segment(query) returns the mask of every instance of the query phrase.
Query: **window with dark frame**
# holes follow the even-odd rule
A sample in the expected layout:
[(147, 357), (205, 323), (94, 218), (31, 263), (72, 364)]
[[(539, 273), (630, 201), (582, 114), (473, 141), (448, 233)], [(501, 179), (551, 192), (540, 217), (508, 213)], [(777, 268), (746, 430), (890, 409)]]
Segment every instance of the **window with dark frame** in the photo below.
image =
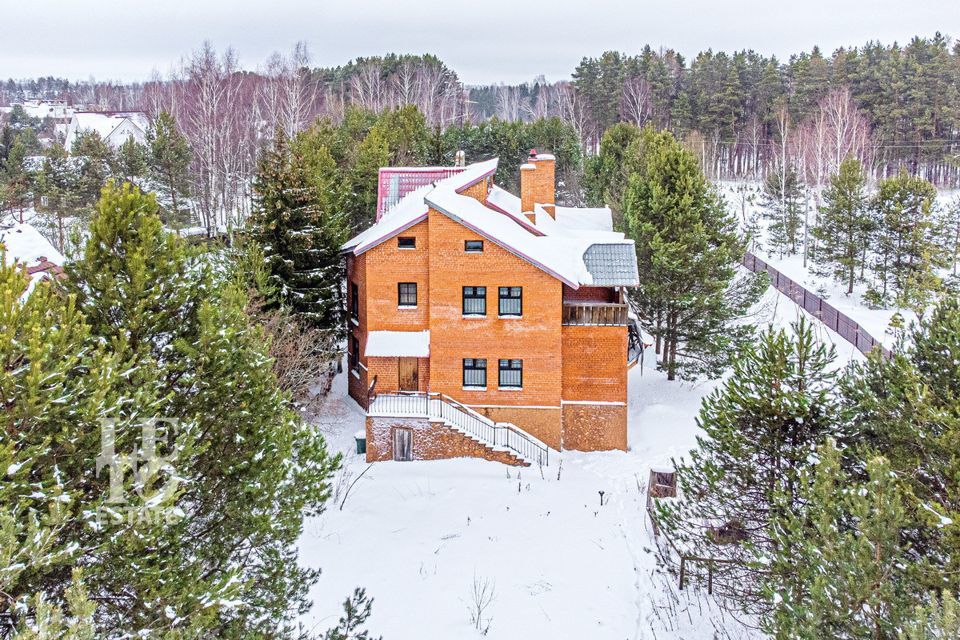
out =
[(478, 253), (483, 252), (483, 240), (465, 240), (465, 252), (474, 253)]
[(463, 315), (476, 315), (481, 316), (486, 315), (486, 287), (466, 286), (463, 289)]
[(359, 304), (358, 285), (351, 281), (350, 288), (350, 317), (355, 320), (359, 320)]
[(398, 305), (404, 307), (413, 307), (417, 306), (417, 283), (398, 283)]
[(500, 316), (522, 316), (522, 287), (499, 287), (499, 310), (498, 312)]
[(487, 363), (486, 359), (467, 358), (463, 360), (463, 387), (486, 387), (486, 369)]
[(403, 249), (412, 249), (416, 248), (416, 237), (398, 237), (398, 248)]
[(359, 341), (355, 336), (351, 335), (350, 338), (349, 363), (349, 369), (359, 373)]
[(522, 360), (516, 359), (501, 359), (499, 362), (499, 388), (522, 388)]

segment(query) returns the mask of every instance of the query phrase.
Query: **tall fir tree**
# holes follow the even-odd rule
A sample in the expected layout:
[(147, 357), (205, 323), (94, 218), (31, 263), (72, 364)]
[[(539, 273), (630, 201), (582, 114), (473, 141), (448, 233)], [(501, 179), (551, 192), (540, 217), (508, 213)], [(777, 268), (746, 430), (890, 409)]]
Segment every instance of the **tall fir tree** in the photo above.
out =
[(756, 561), (776, 547), (770, 522), (779, 514), (798, 510), (802, 502), (801, 472), (808, 467), (817, 443), (838, 429), (837, 405), (834, 396), (837, 375), (833, 365), (835, 353), (817, 341), (813, 327), (803, 319), (792, 327), (792, 331), (769, 329), (735, 359), (731, 378), (704, 400), (696, 423), (704, 431), (688, 460), (675, 461), (680, 500), (660, 505), (659, 516), (664, 533), (695, 556), (715, 559), (713, 583), (715, 593), (737, 609), (753, 613), (765, 611), (770, 605), (762, 599), (762, 580), (770, 570)]
[(862, 277), (869, 242), (870, 222), (866, 207), (865, 178), (860, 162), (854, 158), (848, 158), (842, 162), (836, 175), (832, 176), (828, 187), (823, 194), (823, 204), (820, 208), (818, 222), (813, 232), (818, 242), (815, 258), (818, 268), (846, 285), (848, 294), (852, 293), (859, 273)]
[(702, 374), (717, 376), (749, 332), (750, 328), (736, 323), (759, 298), (766, 286), (765, 277), (756, 275), (737, 276), (737, 269), (745, 250), (745, 241), (739, 236), (735, 218), (707, 182), (694, 157), (668, 133), (658, 133), (648, 126), (629, 151), (635, 158), (636, 171), (630, 175), (624, 198), (624, 230), (636, 244), (640, 280), (644, 286), (630, 292), (630, 299), (647, 330), (655, 337), (660, 366), (671, 380), (681, 377), (692, 378)]
[(263, 152), (255, 185), (255, 210), (250, 223), (253, 237), (261, 244), (271, 275), (271, 282), (281, 303), (287, 306), (303, 321), (326, 332), (333, 340), (343, 335), (342, 294), (343, 262), (339, 249), (349, 232), (346, 216), (332, 206), (326, 187), (334, 187), (338, 172), (332, 156), (315, 149), (309, 151), (296, 143), (291, 145), (282, 131), (278, 131), (272, 146)]

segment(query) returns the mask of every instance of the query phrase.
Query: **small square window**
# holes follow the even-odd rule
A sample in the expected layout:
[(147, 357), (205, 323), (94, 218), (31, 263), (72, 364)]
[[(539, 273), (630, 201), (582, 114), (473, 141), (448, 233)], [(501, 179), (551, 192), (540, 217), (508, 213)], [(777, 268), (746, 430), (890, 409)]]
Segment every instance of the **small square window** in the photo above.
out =
[(522, 316), (522, 287), (499, 287), (499, 308), (498, 312), (500, 316)]
[(499, 388), (522, 388), (522, 360), (516, 359), (501, 359), (499, 362)]
[(474, 253), (478, 253), (483, 252), (483, 240), (465, 240), (465, 252)]
[(416, 237), (398, 237), (398, 248), (403, 249), (416, 249)]
[(486, 315), (486, 287), (467, 286), (469, 287), (463, 287), (463, 315), (476, 315), (481, 316)]
[(486, 387), (486, 369), (487, 363), (486, 359), (481, 359), (469, 358), (463, 360), (463, 387)]
[(404, 307), (415, 307), (417, 304), (417, 283), (398, 283), (398, 305)]

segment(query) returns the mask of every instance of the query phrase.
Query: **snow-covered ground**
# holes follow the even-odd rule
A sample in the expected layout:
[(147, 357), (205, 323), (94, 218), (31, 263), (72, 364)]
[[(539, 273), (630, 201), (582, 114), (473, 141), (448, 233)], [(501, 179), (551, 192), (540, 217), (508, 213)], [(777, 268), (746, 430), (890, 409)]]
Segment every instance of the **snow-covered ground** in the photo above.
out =
[[(764, 237), (760, 239), (759, 247), (754, 247), (753, 252), (782, 273), (824, 298), (834, 307), (854, 320), (864, 328), (875, 338), (890, 347), (894, 347), (895, 337), (889, 329), (890, 321), (898, 312), (907, 324), (916, 319), (916, 315), (912, 310), (892, 308), (872, 309), (863, 303), (862, 297), (868, 288), (862, 283), (855, 285), (853, 294), (847, 294), (845, 285), (838, 283), (831, 278), (814, 274), (811, 265), (804, 266), (802, 255), (782, 255), (769, 244)], [(745, 217), (755, 216), (762, 229), (767, 224), (762, 215), (762, 184), (758, 182), (733, 182), (726, 181), (717, 183), (718, 188), (725, 198), (730, 209), (736, 213), (742, 224)], [(960, 192), (954, 191), (941, 191), (938, 195), (939, 206), (946, 206), (953, 202)], [(811, 209), (810, 220), (812, 225), (815, 215)]]
[[(645, 512), (645, 485), (650, 467), (665, 467), (695, 446), (695, 420), (702, 398), (717, 386), (716, 381), (693, 385), (668, 381), (650, 366), (655, 356), (648, 350), (645, 369), (633, 368), (629, 383), (629, 452), (565, 453), (544, 469), (518, 469), (474, 459), (408, 463), (382, 462), (374, 464), (351, 489), (342, 510), (343, 491), (368, 466), (354, 451), (353, 435), (363, 427), (363, 411), (346, 395), (345, 378), (340, 375), (317, 421), (333, 450), (344, 452), (344, 468), (337, 482), (338, 495), (323, 516), (307, 521), (301, 543), (301, 563), (324, 570), (311, 595), (315, 605), (303, 622), (317, 632), (336, 624), (343, 601), (356, 586), (363, 586), (375, 600), (369, 629), (391, 640), (482, 637), (469, 620), (474, 580), (494, 585), (495, 597), (483, 615), (490, 639), (750, 638), (752, 634), (695, 587), (679, 592), (675, 578), (659, 571), (653, 536)], [(771, 289), (757, 307), (756, 324), (788, 325), (802, 312), (789, 300)], [(839, 364), (862, 355), (824, 328), (821, 339), (837, 343)]]

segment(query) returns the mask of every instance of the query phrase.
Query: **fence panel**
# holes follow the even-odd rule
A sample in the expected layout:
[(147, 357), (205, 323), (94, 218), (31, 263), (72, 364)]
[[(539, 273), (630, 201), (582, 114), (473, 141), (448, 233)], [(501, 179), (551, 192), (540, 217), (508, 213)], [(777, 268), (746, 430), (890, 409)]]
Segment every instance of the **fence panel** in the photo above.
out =
[(751, 253), (746, 252), (742, 262), (745, 267), (754, 272), (766, 271), (770, 275), (771, 284), (790, 299), (819, 320), (863, 353), (869, 353), (874, 347), (879, 347), (887, 358), (891, 357), (891, 352), (883, 346), (881, 342), (864, 330), (858, 323), (839, 311), (817, 295), (781, 273), (775, 268)]

